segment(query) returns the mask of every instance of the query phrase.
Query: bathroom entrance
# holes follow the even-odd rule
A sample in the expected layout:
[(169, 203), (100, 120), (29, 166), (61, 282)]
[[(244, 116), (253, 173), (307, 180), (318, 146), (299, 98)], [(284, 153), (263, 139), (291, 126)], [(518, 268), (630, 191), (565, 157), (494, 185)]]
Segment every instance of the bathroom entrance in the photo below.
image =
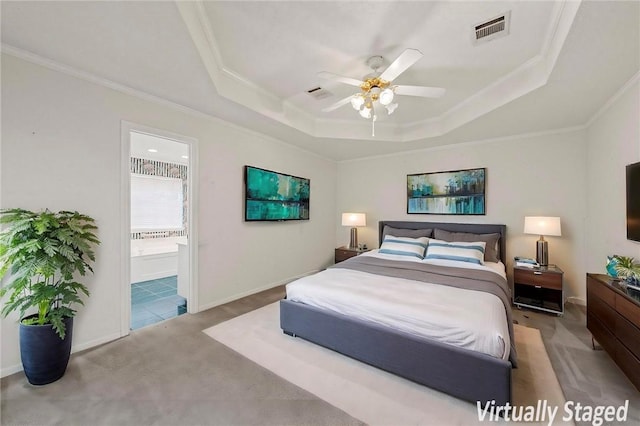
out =
[(193, 143), (135, 126), (131, 126), (126, 133), (123, 128), (123, 141), (128, 138), (128, 187), (129, 199), (128, 208), (129, 270), (125, 293), (129, 294), (127, 305), (129, 317), (126, 333), (153, 324), (193, 311), (190, 305), (193, 301), (193, 237), (193, 209), (192, 156), (195, 151)]

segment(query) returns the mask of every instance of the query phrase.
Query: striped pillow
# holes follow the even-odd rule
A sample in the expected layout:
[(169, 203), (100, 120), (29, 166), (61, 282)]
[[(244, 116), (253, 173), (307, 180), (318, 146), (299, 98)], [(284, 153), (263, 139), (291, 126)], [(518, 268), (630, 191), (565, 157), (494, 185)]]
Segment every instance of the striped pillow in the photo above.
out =
[(447, 242), (439, 240), (431, 239), (428, 246), (425, 259), (441, 259), (461, 261), (483, 265), (484, 263), (484, 255), (486, 244), (485, 242)]
[(412, 238), (404, 237), (396, 237), (392, 235), (386, 235), (380, 248), (379, 253), (398, 255), (413, 257), (423, 259), (429, 240), (427, 237)]

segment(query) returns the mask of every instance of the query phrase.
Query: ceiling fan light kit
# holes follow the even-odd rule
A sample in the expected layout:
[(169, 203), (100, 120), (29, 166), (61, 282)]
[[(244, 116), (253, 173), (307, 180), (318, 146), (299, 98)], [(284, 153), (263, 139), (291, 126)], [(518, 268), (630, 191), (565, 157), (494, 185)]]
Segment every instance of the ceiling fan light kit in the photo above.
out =
[(398, 103), (392, 103), (396, 95), (403, 95), (434, 98), (441, 97), (446, 89), (420, 86), (412, 86), (392, 85), (392, 81), (414, 64), (422, 57), (422, 53), (415, 49), (407, 49), (381, 74), (377, 73), (384, 61), (383, 56), (371, 56), (366, 63), (374, 72), (363, 80), (359, 80), (326, 72), (317, 73), (319, 77), (359, 87), (360, 92), (343, 99), (323, 109), (324, 112), (332, 111), (348, 103), (365, 119), (372, 119), (372, 136), (376, 136), (374, 124), (377, 118), (375, 111), (376, 103), (385, 107), (389, 116), (398, 108)]

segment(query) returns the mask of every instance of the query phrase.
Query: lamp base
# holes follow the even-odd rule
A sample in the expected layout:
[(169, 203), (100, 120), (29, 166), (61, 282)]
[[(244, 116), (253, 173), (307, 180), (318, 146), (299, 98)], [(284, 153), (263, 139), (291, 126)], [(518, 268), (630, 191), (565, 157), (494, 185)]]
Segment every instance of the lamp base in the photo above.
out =
[(352, 227), (350, 231), (350, 242), (348, 248), (352, 248), (357, 249), (358, 247), (357, 227)]
[(548, 244), (546, 240), (541, 239), (537, 241), (536, 248), (536, 261), (542, 266), (548, 266)]

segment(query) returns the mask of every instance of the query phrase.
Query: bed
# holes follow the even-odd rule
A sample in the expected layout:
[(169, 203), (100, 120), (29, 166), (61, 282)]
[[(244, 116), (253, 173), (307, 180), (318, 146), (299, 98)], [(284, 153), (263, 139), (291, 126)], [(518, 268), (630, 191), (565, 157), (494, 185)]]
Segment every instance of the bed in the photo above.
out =
[[(315, 306), (288, 298), (280, 301), (280, 322), (283, 332), (294, 337), (299, 337), (418, 383), (468, 401), (485, 403), (493, 400), (497, 406), (512, 402), (511, 369), (517, 365), (513, 336), (510, 302), (503, 301), (505, 315), (503, 327), (508, 327), (510, 339), (505, 349), (506, 355), (502, 357), (466, 347), (457, 346), (431, 338), (418, 335), (412, 330), (408, 330), (334, 311), (322, 306)], [(381, 221), (379, 225), (379, 239), (382, 246), (384, 229), (418, 230), (439, 229), (448, 232), (482, 234), (500, 234), (496, 246), (496, 253), (503, 265), (506, 258), (505, 245), (506, 225), (425, 222)], [(359, 268), (355, 261), (350, 264), (345, 263), (358, 258), (358, 262), (368, 262), (362, 255), (330, 268)], [(451, 283), (452, 292), (459, 291), (456, 283)], [(407, 279), (406, 285), (413, 285), (413, 279)], [(372, 281), (377, 278), (366, 274)], [(469, 279), (460, 277), (461, 282)], [(337, 273), (326, 271), (328, 275)], [(412, 274), (421, 274), (412, 270)]]

